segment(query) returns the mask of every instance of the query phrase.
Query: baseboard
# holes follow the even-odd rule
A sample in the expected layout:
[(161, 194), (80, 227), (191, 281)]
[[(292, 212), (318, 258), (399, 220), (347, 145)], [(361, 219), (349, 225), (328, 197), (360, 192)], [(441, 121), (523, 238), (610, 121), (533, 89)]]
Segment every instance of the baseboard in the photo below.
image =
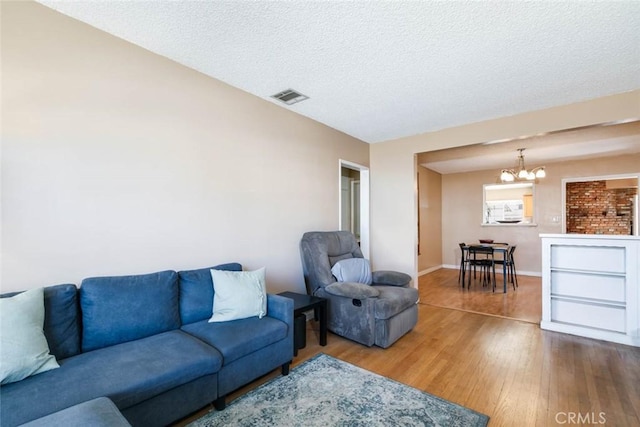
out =
[(443, 265), (439, 265), (437, 266), (431, 267), (422, 271), (418, 272), (418, 276), (422, 276), (426, 274), (430, 273), (439, 269), (443, 268)]
[[(542, 277), (542, 273), (540, 272), (526, 271), (522, 271), (518, 269), (516, 271), (517, 275), (529, 276), (538, 277)], [(440, 267), (445, 268), (458, 270), (461, 267), (458, 265), (454, 265), (444, 264)]]
[(518, 270), (515, 272), (519, 275), (528, 276), (538, 277), (542, 277), (542, 273), (541, 272), (523, 271)]

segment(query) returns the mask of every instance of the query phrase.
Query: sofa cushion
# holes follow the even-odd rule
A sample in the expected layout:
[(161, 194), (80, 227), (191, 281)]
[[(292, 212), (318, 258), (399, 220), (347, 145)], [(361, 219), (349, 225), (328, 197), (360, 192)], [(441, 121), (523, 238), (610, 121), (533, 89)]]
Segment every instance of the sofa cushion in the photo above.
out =
[(53, 286), (44, 288), (45, 308), (45, 316), (44, 331), (48, 341), (51, 353), (58, 359), (62, 359), (70, 357), (80, 353), (80, 319), (78, 299), (78, 291), (75, 285), (71, 284)]
[(142, 339), (100, 349), (85, 353), (60, 361), (61, 367), (0, 388), (0, 397), (2, 404), (0, 423), (3, 427), (17, 425), (58, 411), (88, 400), (103, 396), (109, 397), (119, 409), (123, 410), (174, 388), (219, 371), (223, 358), (217, 350), (190, 335), (177, 329)]
[(131, 425), (124, 417), (112, 401), (105, 397), (101, 397), (78, 404), (22, 425), (21, 427), (85, 427), (89, 426), (94, 427), (131, 427)]
[(89, 278), (83, 281), (80, 290), (80, 302), (82, 313), (82, 351), (84, 352), (146, 337), (163, 332), (180, 328), (178, 274), (173, 271), (164, 271), (156, 273), (141, 275)]
[(376, 286), (372, 286), (381, 293), (375, 301), (374, 310), (374, 318), (380, 320), (390, 318), (417, 303), (418, 299), (418, 291), (414, 288), (408, 288), (392, 286)]
[[(44, 305), (45, 309), (44, 328), (44, 332), (50, 349), (50, 353), (58, 359), (63, 359), (80, 353), (80, 342), (79, 309), (76, 286), (72, 284), (60, 284), (62, 285), (49, 286), (44, 288)], [(0, 299), (16, 295), (21, 292), (14, 292), (0, 295)]]
[(210, 270), (213, 269), (227, 271), (242, 271), (242, 265), (238, 263), (228, 263), (211, 267), (199, 269), (182, 271), (178, 273), (179, 277), (180, 299), (180, 315), (182, 324), (187, 324), (196, 322), (210, 318), (212, 314), (214, 289)]
[(286, 323), (268, 316), (263, 318), (253, 317), (220, 323), (211, 323), (204, 321), (182, 326), (182, 330), (213, 346), (223, 355), (223, 365), (227, 365), (239, 358), (270, 345), (287, 337), (288, 328)]
[(264, 267), (254, 271), (223, 271), (212, 269), (211, 274), (214, 288), (213, 313), (208, 322), (223, 322), (257, 316), (261, 318), (265, 316), (267, 311), (265, 268)]
[(58, 367), (55, 357), (49, 354), (49, 349), (43, 328), (44, 324), (44, 293), (42, 288), (35, 288), (11, 297), (0, 299), (0, 381), (2, 385), (14, 382)]

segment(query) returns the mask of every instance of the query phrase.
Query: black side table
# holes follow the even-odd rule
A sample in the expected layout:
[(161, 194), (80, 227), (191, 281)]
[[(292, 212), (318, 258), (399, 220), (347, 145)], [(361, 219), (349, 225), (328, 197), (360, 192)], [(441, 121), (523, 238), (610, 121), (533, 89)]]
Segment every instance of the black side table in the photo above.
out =
[(281, 292), (278, 295), (292, 299), (294, 302), (294, 335), (296, 338), (294, 341), (294, 356), (297, 356), (298, 349), (306, 347), (306, 319), (304, 312), (314, 309), (314, 318), (320, 321), (320, 329), (319, 344), (326, 347), (327, 339), (327, 300), (323, 298), (292, 292)]

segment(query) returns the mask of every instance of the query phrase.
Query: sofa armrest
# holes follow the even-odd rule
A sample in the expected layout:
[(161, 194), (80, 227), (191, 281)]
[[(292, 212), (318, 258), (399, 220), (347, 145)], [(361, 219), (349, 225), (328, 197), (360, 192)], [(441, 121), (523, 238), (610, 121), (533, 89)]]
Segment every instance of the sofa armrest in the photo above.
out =
[(280, 320), (286, 323), (292, 331), (293, 329), (293, 315), (294, 311), (293, 300), (274, 294), (267, 294), (267, 316)]
[(374, 298), (379, 296), (379, 291), (369, 285), (353, 282), (336, 282), (329, 285), (324, 288), (326, 292), (332, 295), (355, 299), (361, 299)]
[(411, 277), (407, 274), (399, 272), (393, 271), (376, 271), (372, 273), (372, 280), (373, 284), (378, 285), (400, 286), (401, 287), (407, 286), (411, 281)]
[(289, 356), (282, 368), (283, 375), (287, 374), (289, 369), (289, 365), (293, 357), (294, 329), (294, 304), (292, 299), (273, 294), (267, 294), (267, 316), (273, 318), (277, 319), (287, 324), (287, 335), (285, 339), (288, 342), (287, 347)]

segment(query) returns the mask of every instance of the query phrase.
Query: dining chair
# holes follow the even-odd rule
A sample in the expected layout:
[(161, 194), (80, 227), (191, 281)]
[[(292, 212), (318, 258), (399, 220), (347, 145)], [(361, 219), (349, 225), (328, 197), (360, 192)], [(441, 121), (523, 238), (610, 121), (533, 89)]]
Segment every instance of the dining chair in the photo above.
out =
[[(500, 254), (500, 257), (496, 256), (495, 261), (496, 264), (502, 265), (502, 261), (506, 259), (507, 257), (507, 251), (495, 251), (494, 255)], [(508, 248), (509, 244), (505, 242), (497, 242), (492, 244), (494, 248), (498, 246), (503, 246)]]
[(516, 249), (517, 245), (512, 245), (514, 246), (510, 246), (504, 256), (504, 259), (499, 260), (495, 260), (495, 263), (500, 265), (505, 264), (508, 278), (512, 284), (514, 291), (518, 287), (516, 270), (515, 263), (514, 253)]
[(467, 284), (467, 288), (470, 288), (471, 276), (471, 269), (473, 266), (474, 276), (474, 280), (476, 276), (476, 268), (479, 266), (481, 282), (483, 287), (488, 286), (491, 282), (494, 292), (496, 283), (495, 276), (495, 270), (494, 247), (471, 245), (468, 249), (468, 259), (469, 271)]
[(461, 252), (461, 257), (459, 271), (458, 281), (464, 289), (464, 280), (466, 271), (466, 267), (468, 264), (469, 259), (468, 258), (468, 250), (467, 246), (464, 242), (459, 244)]

